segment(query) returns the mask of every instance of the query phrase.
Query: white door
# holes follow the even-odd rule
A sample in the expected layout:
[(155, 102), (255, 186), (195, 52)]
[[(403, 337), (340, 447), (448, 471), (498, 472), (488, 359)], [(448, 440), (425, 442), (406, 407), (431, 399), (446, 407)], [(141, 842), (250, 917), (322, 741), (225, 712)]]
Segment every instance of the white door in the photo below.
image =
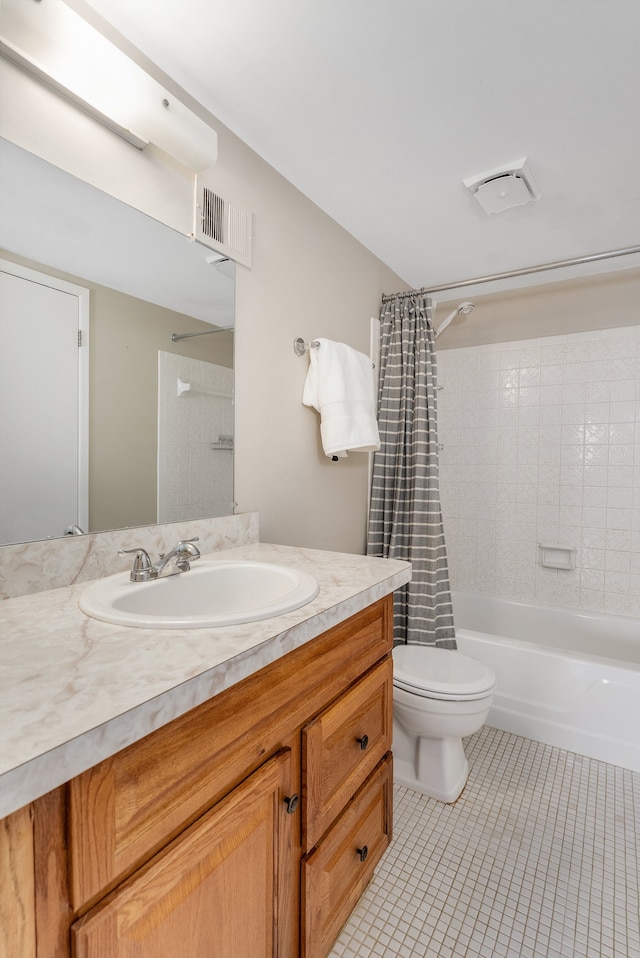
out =
[(88, 376), (84, 364), (88, 355), (88, 342), (79, 348), (79, 330), (88, 324), (88, 290), (0, 260), (0, 544), (63, 536), (66, 527), (75, 524), (87, 532), (88, 514), (87, 396)]

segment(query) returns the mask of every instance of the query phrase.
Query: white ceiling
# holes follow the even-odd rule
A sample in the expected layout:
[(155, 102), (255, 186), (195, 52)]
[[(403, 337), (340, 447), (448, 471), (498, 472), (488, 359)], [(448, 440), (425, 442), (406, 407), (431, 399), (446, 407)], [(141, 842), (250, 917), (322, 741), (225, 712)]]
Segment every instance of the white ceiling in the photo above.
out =
[[(640, 244), (640, 55), (640, 3), (635, 0), (143, 0), (87, 0), (93, 8), (303, 192), (414, 287), (438, 285), (477, 276)], [(461, 182), (525, 155), (543, 193), (540, 200), (488, 218)]]

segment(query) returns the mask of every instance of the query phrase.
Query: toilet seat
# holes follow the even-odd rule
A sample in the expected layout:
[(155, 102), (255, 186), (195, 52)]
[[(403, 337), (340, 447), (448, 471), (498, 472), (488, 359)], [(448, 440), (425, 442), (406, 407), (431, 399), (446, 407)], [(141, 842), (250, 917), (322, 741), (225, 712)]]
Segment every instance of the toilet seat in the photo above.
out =
[(471, 700), (484, 697), (492, 693), (497, 680), (494, 671), (484, 664), (457, 651), (422, 645), (398, 645), (393, 650), (394, 673), (393, 680), (394, 686), (421, 697), (445, 700)]

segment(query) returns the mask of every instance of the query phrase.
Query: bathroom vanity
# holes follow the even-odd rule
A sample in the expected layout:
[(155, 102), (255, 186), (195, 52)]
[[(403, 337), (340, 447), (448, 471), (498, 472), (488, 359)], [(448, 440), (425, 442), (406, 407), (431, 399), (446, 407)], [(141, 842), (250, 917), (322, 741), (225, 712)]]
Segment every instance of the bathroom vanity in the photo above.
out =
[[(273, 619), (227, 628), (154, 632), (144, 629), (126, 629), (89, 619), (76, 608), (81, 585), (2, 603), (20, 630), (33, 634), (33, 627), (22, 623), (27, 603), (58, 609), (39, 650), (46, 659), (65, 631), (85, 661), (67, 679), (66, 702), (51, 703), (68, 736), (74, 707), (83, 703), (92, 715), (76, 714), (76, 736), (55, 745), (55, 730), (43, 730), (38, 745), (26, 746), (23, 762), (3, 775), (4, 795), (15, 807), (2, 820), (1, 844), (3, 879), (0, 901), (5, 951), (12, 958), (109, 958), (113, 956), (298, 956), (324, 958), (390, 842), (392, 801), (392, 592), (410, 578), (408, 563), (253, 544), (231, 552), (303, 566), (318, 579), (320, 593), (309, 605)], [(125, 686), (112, 695), (100, 668), (113, 657), (121, 664), (110, 677)], [(29, 685), (27, 667), (22, 683), (25, 696)]]

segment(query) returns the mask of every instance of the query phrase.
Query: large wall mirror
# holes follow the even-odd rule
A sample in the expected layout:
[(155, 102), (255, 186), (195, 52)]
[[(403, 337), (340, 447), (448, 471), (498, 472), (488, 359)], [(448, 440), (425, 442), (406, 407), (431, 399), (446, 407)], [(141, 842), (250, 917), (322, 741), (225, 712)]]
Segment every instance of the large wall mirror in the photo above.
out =
[[(235, 266), (204, 247), (5, 140), (0, 140), (0, 277), (2, 281), (0, 415), (0, 544), (92, 532), (233, 513), (233, 345)], [(83, 330), (80, 348), (74, 319), (58, 319), (58, 312), (67, 314), (70, 300)], [(65, 488), (69, 472), (79, 483), (76, 490)], [(67, 386), (67, 396), (56, 406), (60, 386)], [(65, 354), (57, 350), (71, 340), (74, 348)]]

